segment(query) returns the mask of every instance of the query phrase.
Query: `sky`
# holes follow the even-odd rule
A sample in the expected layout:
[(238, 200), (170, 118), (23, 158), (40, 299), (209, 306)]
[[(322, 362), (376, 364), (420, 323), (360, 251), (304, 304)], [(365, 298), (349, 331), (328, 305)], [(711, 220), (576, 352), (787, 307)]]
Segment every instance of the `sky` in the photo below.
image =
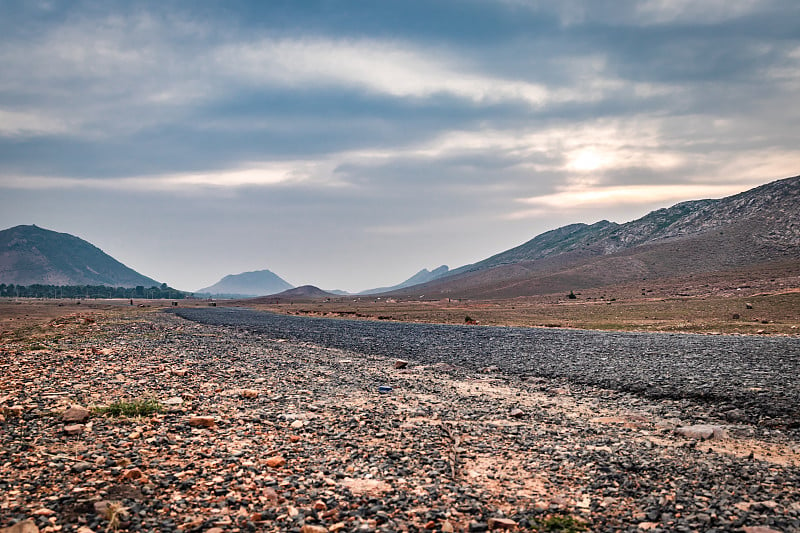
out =
[(684, 200), (722, 197), (800, 172), (800, 3), (795, 0), (580, 0), (225, 1), (0, 1), (0, 229), (27, 223), (81, 237), (139, 272), (182, 290), (198, 290), (229, 274), (268, 268), (292, 284), (355, 291), (402, 282), (419, 270), (446, 264), (453, 268), (489, 257), (564, 224), (605, 219), (621, 223)]

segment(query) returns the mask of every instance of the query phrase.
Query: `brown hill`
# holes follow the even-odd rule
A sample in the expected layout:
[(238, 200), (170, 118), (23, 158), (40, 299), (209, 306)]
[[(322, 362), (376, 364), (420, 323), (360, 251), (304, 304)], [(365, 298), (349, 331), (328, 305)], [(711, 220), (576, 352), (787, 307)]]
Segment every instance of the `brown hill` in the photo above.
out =
[(264, 303), (306, 302), (326, 299), (338, 296), (311, 285), (305, 285), (267, 296), (245, 300), (246, 302), (255, 304)]
[(800, 260), (800, 176), (777, 181), (727, 198), (686, 202), (655, 211), (635, 221), (619, 224), (603, 221), (592, 225), (575, 224), (545, 233), (520, 246), (477, 263), (456, 269), (449, 275), (434, 281), (391, 293), (400, 296), (423, 295), (427, 298), (455, 297), (460, 298), (509, 298), (623, 284), (639, 281), (724, 272), (735, 272), (746, 277), (748, 272), (775, 271), (770, 265), (796, 266)]

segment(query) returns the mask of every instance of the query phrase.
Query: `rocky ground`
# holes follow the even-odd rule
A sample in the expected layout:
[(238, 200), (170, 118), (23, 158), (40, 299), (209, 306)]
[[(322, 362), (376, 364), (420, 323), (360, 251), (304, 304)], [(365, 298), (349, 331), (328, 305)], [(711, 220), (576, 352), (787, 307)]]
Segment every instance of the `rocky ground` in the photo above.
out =
[[(721, 421), (710, 399), (656, 398), (570, 380), (568, 376), (540, 377), (444, 361), (397, 361), (398, 354), (365, 354), (240, 328), (199, 324), (162, 312), (91, 318), (75, 315), (59, 319), (40, 331), (35, 342), (7, 336), (0, 350), (0, 531), (195, 531), (485, 531), (492, 528), (531, 531), (800, 531), (800, 444), (794, 432), (758, 417)], [(117, 416), (96, 407), (146, 404), (163, 410), (143, 416)]]

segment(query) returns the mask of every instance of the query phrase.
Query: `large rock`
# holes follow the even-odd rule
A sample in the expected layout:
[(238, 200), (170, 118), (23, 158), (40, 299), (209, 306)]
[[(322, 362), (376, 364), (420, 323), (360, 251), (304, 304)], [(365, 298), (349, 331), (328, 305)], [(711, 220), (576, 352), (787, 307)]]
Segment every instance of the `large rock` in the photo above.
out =
[(267, 465), (273, 468), (278, 468), (284, 466), (286, 463), (286, 459), (281, 456), (274, 456), (267, 459), (266, 462)]
[(215, 417), (209, 416), (193, 416), (188, 419), (188, 424), (193, 427), (208, 427), (208, 428), (216, 426), (216, 421)]
[(84, 422), (89, 418), (91, 414), (89, 410), (79, 405), (72, 405), (63, 413), (62, 418), (63, 421), (69, 423), (80, 423)]
[(498, 529), (503, 530), (511, 530), (517, 528), (517, 523), (513, 520), (506, 518), (489, 518), (488, 523), (488, 527), (490, 530), (494, 530)]
[(685, 426), (675, 429), (675, 433), (683, 436), (689, 438), (701, 440), (717, 440), (726, 438), (726, 433), (722, 427), (711, 425), (694, 425), (692, 426)]
[(5, 528), (0, 528), (0, 533), (39, 533), (40, 529), (36, 525), (34, 521), (30, 520), (26, 520)]

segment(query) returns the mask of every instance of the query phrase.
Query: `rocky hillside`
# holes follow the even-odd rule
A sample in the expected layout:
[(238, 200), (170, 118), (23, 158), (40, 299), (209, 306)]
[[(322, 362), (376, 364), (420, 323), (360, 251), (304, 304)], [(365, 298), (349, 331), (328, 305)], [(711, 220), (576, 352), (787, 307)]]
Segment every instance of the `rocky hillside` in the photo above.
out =
[(214, 285), (195, 291), (199, 294), (219, 295), (243, 297), (251, 296), (255, 297), (278, 293), (293, 288), (293, 286), (269, 270), (261, 270), (232, 275), (227, 275)]
[(640, 280), (748, 269), (774, 262), (793, 263), (800, 258), (800, 176), (773, 182), (736, 195), (720, 199), (690, 201), (652, 212), (642, 218), (623, 224), (602, 221), (591, 225), (573, 224), (542, 234), (522, 245), (474, 264), (457, 269), (441, 279), (399, 292), (452, 297), (511, 297), (554, 292), (579, 288), (597, 287)]
[(32, 225), (20, 225), (0, 232), (0, 283), (22, 285), (40, 284), (63, 285), (101, 285), (131, 287), (139, 286), (152, 287), (160, 284), (155, 280), (142, 275), (121, 263), (90, 243), (72, 235), (48, 230)]
[(443, 265), (433, 270), (423, 269), (411, 277), (399, 284), (389, 287), (376, 288), (360, 292), (359, 295), (366, 295), (383, 293), (429, 282), (440, 278), (450, 273), (448, 265)]

